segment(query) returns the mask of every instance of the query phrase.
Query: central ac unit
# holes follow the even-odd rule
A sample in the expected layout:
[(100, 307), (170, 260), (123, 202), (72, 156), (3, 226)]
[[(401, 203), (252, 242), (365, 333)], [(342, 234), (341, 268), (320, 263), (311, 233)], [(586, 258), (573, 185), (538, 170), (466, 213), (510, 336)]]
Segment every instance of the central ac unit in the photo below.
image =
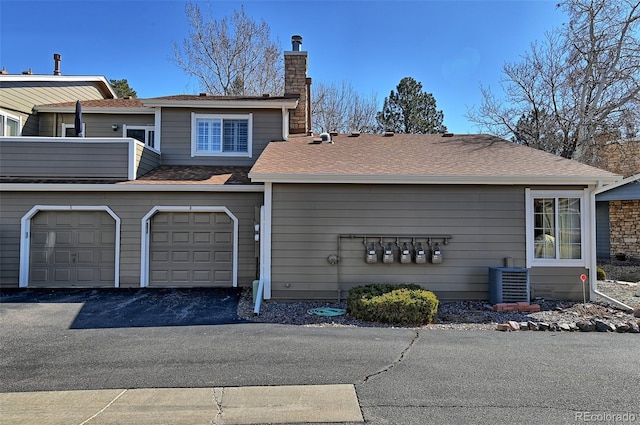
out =
[(489, 267), (489, 302), (493, 304), (501, 303), (524, 302), (530, 302), (530, 292), (529, 269), (525, 268), (503, 267)]

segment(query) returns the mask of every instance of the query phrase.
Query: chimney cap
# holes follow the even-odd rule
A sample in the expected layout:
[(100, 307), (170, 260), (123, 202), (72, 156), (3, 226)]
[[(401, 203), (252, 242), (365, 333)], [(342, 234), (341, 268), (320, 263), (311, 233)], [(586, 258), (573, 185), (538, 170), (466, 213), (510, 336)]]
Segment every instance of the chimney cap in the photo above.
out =
[(295, 51), (300, 51), (300, 47), (302, 44), (302, 36), (298, 35), (293, 35), (291, 40), (292, 44), (292, 50)]

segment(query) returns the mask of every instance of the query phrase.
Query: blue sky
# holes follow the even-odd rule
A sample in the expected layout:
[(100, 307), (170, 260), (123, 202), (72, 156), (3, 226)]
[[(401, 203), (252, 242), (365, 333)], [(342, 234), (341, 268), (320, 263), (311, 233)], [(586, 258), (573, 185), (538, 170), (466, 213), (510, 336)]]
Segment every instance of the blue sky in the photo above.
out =
[[(243, 4), (247, 14), (257, 20), (264, 19), (285, 51), (291, 49), (291, 34), (303, 35), (303, 49), (309, 52), (309, 76), (316, 82), (350, 82), (359, 93), (367, 96), (375, 94), (381, 106), (384, 99), (403, 77), (410, 76), (421, 82), (425, 90), (433, 94), (445, 117), (444, 122), (450, 131), (457, 133), (473, 133), (479, 130), (465, 119), (467, 108), (480, 103), (480, 84), (498, 89), (503, 63), (516, 61), (528, 50), (531, 42), (542, 39), (545, 32), (561, 25), (567, 18), (556, 7), (557, 0), (534, 0), (352, 1), (212, 1), (197, 1), (216, 18), (227, 16)], [(172, 63), (173, 44), (187, 38), (189, 27), (184, 13), (185, 2), (181, 0), (157, 0), (99, 1), (89, 0), (63, 1), (0, 0), (0, 65), (14, 75), (30, 68), (36, 74), (51, 74), (53, 70), (53, 53), (62, 54), (61, 70), (63, 75), (103, 75), (109, 79), (127, 79), (140, 98), (200, 92), (197, 81), (191, 79)]]

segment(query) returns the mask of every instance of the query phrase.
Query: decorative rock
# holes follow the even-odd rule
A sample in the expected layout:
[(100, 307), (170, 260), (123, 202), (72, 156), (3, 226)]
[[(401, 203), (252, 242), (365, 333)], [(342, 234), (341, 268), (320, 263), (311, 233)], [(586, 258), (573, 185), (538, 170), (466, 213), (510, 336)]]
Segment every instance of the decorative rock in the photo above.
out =
[(636, 308), (633, 312), (634, 317), (639, 318), (640, 318), (640, 308)]
[(592, 322), (577, 322), (576, 325), (580, 331), (584, 332), (588, 332), (595, 331), (596, 329), (596, 325)]
[(570, 330), (573, 331), (577, 331), (579, 330), (578, 326), (574, 323), (570, 323), (569, 326), (570, 326)]
[(512, 321), (508, 321), (507, 323), (511, 330), (515, 331), (520, 330), (520, 327), (518, 322)]
[(527, 326), (529, 330), (538, 331), (538, 327), (537, 323), (529, 321), (528, 323), (527, 321)]
[(620, 333), (624, 333), (629, 331), (630, 330), (630, 326), (628, 324), (624, 323), (619, 323), (621, 324), (616, 325), (616, 332)]
[(556, 322), (554, 322), (550, 324), (549, 329), (551, 331), (560, 331), (560, 328), (558, 323)]
[(520, 330), (527, 331), (525, 330), (529, 330), (528, 323), (526, 322), (520, 322), (519, 325)]
[(615, 326), (613, 326), (607, 323), (600, 320), (595, 320), (595, 324), (597, 332), (606, 332), (615, 331)]
[(502, 323), (497, 325), (497, 330), (499, 331), (508, 332), (506, 331), (511, 331), (510, 325), (506, 323)]
[(546, 331), (550, 329), (550, 325), (548, 323), (544, 322), (540, 322), (539, 324), (538, 322), (538, 329), (541, 331)]
[(640, 333), (640, 327), (638, 323), (637, 323), (630, 322), (626, 324), (629, 325), (629, 333)]
[(559, 325), (559, 330), (564, 331), (571, 332), (572, 330), (569, 324), (563, 323)]

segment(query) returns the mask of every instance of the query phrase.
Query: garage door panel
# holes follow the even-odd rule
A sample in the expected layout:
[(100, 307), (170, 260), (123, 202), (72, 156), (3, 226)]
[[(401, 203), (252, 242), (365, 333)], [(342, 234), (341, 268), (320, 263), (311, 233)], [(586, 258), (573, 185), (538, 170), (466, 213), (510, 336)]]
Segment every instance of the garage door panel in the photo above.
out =
[(194, 232), (193, 235), (193, 242), (196, 243), (211, 243), (211, 233), (209, 232)]
[(175, 262), (183, 262), (181, 263), (189, 262), (191, 258), (190, 253), (191, 252), (185, 251), (173, 251), (172, 254), (172, 261)]
[[(225, 213), (217, 212), (158, 212), (150, 221), (149, 286), (197, 286), (201, 287), (232, 286), (233, 254), (233, 222)], [(215, 274), (219, 270), (223, 270), (223, 274)], [(168, 255), (158, 254), (166, 251)]]
[(78, 241), (78, 245), (88, 245), (92, 246), (96, 244), (96, 235), (94, 231), (93, 230), (89, 231), (84, 230), (83, 232), (82, 230), (77, 232)]
[(86, 269), (78, 268), (76, 274), (76, 278), (77, 282), (92, 282), (94, 278), (94, 270), (92, 269), (84, 268)]
[(31, 220), (30, 256), (29, 261), (30, 273), (29, 286), (42, 287), (113, 287), (115, 283), (115, 235), (116, 229), (115, 220), (104, 211), (65, 211), (39, 211)]
[(196, 263), (210, 263), (212, 258), (212, 252), (210, 251), (194, 251), (193, 254), (193, 262)]

